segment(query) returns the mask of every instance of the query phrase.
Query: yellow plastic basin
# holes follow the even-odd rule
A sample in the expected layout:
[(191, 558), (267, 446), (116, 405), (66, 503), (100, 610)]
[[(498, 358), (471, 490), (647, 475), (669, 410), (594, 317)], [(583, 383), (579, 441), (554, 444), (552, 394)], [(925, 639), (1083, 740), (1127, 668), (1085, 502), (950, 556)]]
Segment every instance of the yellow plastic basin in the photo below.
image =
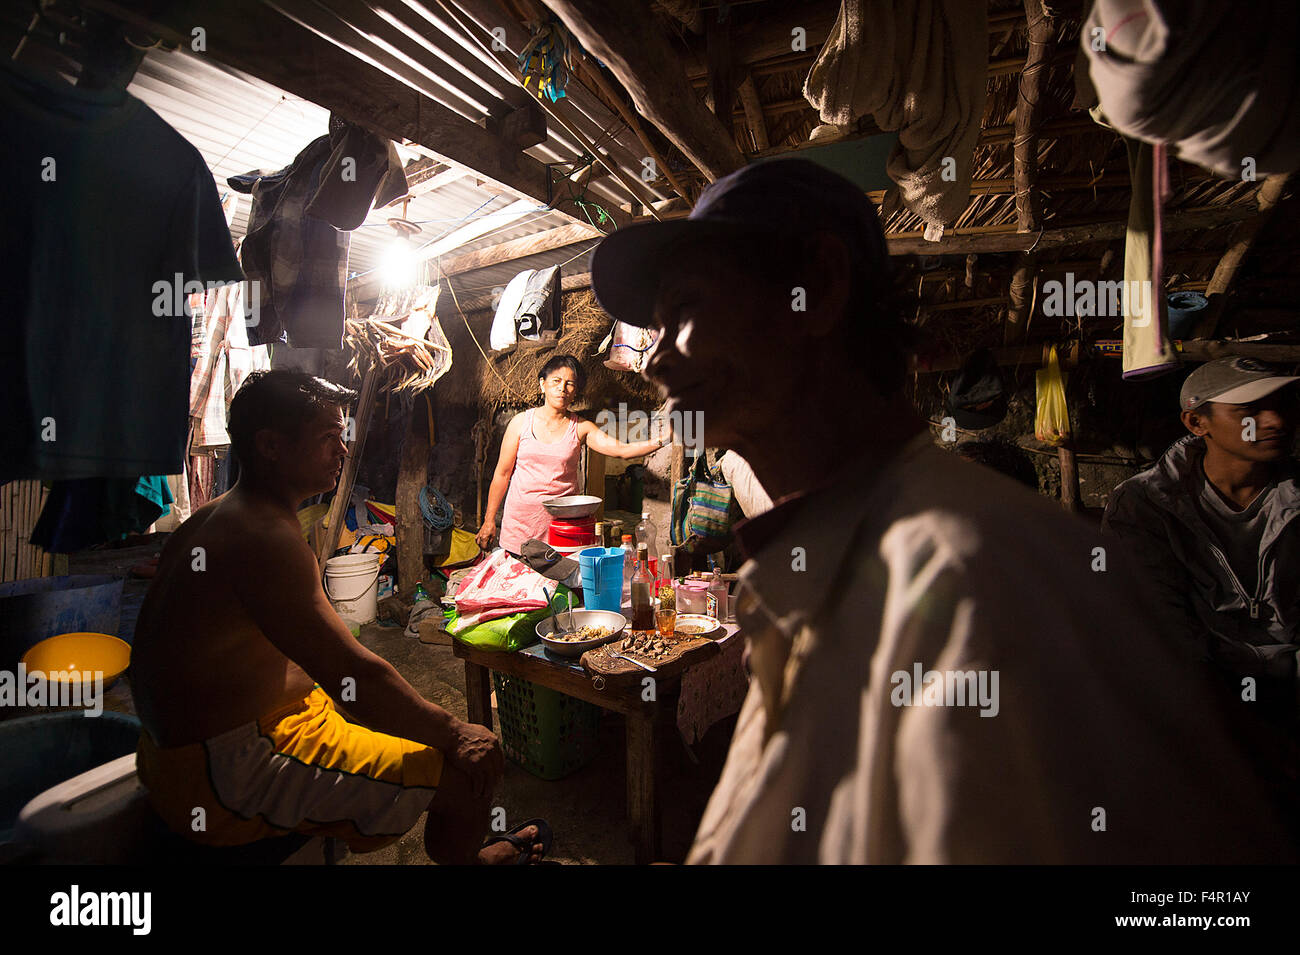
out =
[(88, 632), (71, 632), (50, 637), (36, 644), (24, 654), (22, 661), (28, 673), (38, 671), (47, 674), (47, 680), (57, 680), (59, 671), (65, 671), (66, 678), (58, 682), (78, 682), (82, 671), (102, 672), (105, 687), (118, 678), (128, 668), (131, 648), (126, 642), (112, 635)]

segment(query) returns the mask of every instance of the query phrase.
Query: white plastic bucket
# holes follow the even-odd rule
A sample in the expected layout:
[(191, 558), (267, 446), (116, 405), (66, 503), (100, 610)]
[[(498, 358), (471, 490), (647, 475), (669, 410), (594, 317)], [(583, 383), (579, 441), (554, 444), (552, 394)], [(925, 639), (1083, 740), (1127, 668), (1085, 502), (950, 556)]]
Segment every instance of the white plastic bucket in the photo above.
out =
[(379, 570), (383, 555), (376, 553), (366, 553), (340, 556), (328, 559), (325, 564), (325, 583), (327, 592), (339, 615), (347, 622), (359, 625), (371, 623), (377, 618), (377, 589)]

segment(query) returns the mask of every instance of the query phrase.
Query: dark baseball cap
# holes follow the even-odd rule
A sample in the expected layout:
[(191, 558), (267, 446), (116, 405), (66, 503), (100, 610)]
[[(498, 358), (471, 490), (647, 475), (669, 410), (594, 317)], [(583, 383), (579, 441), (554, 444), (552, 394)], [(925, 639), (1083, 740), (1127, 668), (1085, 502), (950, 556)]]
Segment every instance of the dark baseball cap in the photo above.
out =
[(520, 550), (521, 561), (543, 576), (556, 581), (563, 581), (569, 578), (580, 566), (577, 562), (564, 556), (552, 546), (538, 539), (530, 539), (523, 543)]
[(749, 164), (707, 186), (688, 218), (630, 225), (607, 236), (594, 250), (591, 266), (593, 288), (600, 305), (619, 321), (644, 328), (653, 324), (653, 307), (662, 273), (672, 265), (672, 252), (685, 243), (709, 239), (721, 241), (766, 238), (776, 241), (802, 238), (823, 231), (836, 235), (847, 245), (855, 271), (871, 280), (887, 281), (889, 272), (888, 252), (876, 207), (860, 188), (831, 170), (807, 159), (779, 159)]
[(1296, 377), (1282, 375), (1279, 369), (1258, 360), (1238, 356), (1219, 359), (1205, 363), (1190, 374), (1184, 382), (1180, 394), (1180, 409), (1184, 411), (1194, 410), (1206, 402), (1214, 401), (1229, 404), (1250, 404), (1283, 387), (1300, 379)]

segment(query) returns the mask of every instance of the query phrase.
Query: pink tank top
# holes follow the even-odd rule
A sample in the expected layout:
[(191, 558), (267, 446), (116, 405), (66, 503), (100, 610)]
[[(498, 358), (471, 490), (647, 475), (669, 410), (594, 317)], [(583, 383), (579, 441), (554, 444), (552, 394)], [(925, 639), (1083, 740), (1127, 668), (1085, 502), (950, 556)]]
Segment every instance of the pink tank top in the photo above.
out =
[(578, 468), (581, 443), (578, 437), (576, 423), (572, 416), (563, 437), (550, 445), (537, 439), (533, 431), (534, 409), (530, 409), (520, 436), (515, 467), (505, 502), (500, 531), (500, 544), (505, 550), (518, 554), (524, 541), (534, 538), (545, 540), (551, 517), (542, 504), (545, 499), (578, 493)]

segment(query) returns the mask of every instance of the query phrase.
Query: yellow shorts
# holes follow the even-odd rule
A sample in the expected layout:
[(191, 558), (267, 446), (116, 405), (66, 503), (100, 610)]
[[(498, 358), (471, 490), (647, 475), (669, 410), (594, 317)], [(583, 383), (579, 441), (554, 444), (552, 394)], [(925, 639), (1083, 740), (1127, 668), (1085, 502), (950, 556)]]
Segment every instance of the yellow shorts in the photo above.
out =
[(367, 729), (346, 721), (319, 686), (302, 701), (201, 743), (165, 749), (157, 747), (148, 733), (142, 733), (137, 754), (137, 770), (156, 811), (173, 831), (208, 845), (238, 845), (292, 832), (345, 839), (354, 852), (372, 851), (395, 841), (415, 824), (436, 793), (443, 765), (443, 753), (431, 747)]

